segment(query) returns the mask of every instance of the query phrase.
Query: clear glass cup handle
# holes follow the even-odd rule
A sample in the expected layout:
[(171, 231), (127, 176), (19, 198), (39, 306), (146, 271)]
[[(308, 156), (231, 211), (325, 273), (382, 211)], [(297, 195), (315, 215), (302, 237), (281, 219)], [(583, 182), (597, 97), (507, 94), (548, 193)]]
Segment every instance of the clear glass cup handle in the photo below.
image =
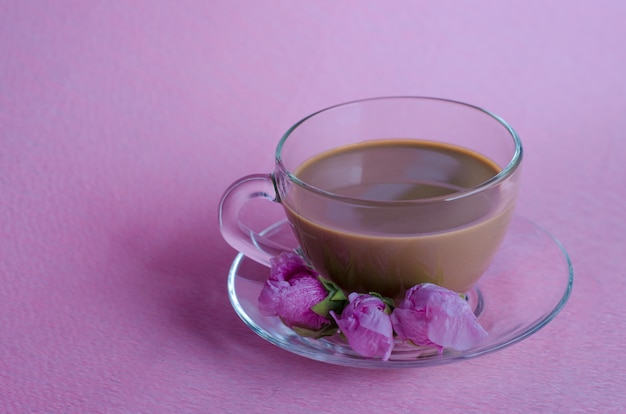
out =
[(219, 224), (222, 235), (228, 244), (246, 256), (264, 265), (269, 266), (271, 258), (285, 251), (294, 250), (267, 238), (251, 229), (248, 225), (240, 220), (239, 214), (244, 205), (250, 200), (258, 198), (264, 198), (273, 202), (279, 202), (276, 193), (273, 179), (270, 174), (253, 174), (241, 178), (233, 183), (225, 192), (221, 200), (219, 208)]

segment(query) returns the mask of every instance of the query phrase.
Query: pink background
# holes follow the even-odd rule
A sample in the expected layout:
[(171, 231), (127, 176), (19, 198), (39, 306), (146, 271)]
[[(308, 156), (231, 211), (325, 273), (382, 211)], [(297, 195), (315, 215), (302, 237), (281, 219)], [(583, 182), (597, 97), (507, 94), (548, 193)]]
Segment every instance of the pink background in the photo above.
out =
[[(122, 413), (293, 412), (297, 409), (333, 413), (356, 412), (624, 412), (626, 408), (626, 319), (623, 312), (626, 299), (626, 173), (623, 166), (626, 154), (626, 3), (619, 1), (203, 1), (66, 1), (2, 0), (0, 12), (0, 413)], [(364, 370), (336, 367), (295, 356), (264, 341), (248, 329), (229, 306), (225, 277), (236, 252), (223, 242), (217, 228), (217, 204), (225, 188), (242, 174), (271, 171), (274, 143), (293, 122), (317, 109), (355, 98), (397, 94), (429, 95), (457, 99), (484, 107), (506, 118), (521, 135), (526, 151), (524, 182), (518, 212), (552, 231), (570, 251), (577, 276), (570, 301), (557, 318), (535, 335), (505, 350), (454, 365), (412, 370)]]

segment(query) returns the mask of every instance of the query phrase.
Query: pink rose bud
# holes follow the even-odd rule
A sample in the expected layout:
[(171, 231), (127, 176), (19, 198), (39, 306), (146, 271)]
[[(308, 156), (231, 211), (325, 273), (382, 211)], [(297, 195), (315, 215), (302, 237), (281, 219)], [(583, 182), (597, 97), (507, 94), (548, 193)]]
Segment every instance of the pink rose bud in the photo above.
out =
[(378, 297), (364, 294), (351, 293), (348, 297), (349, 303), (344, 309), (341, 315), (337, 316), (334, 312), (330, 312), (341, 331), (346, 337), (351, 348), (356, 352), (366, 357), (380, 357), (384, 360), (388, 360), (394, 345), (393, 330), (386, 304)]
[(399, 339), (408, 340), (419, 346), (437, 346), (440, 351), (444, 348), (450, 348), (461, 351), (469, 349), (476, 345), (485, 338), (488, 334), (478, 322), (468, 302), (455, 292), (436, 285), (427, 283), (415, 286), (408, 290), (404, 300), (396, 307), (391, 315), (393, 327)]
[(286, 325), (295, 329), (301, 328), (306, 331), (318, 331), (332, 324), (331, 320), (313, 311), (312, 307), (327, 298), (328, 292), (320, 280), (316, 271), (307, 265), (301, 257), (294, 253), (284, 253), (271, 260), (271, 268), (270, 277), (266, 282), (260, 294), (258, 303), (260, 312), (266, 316), (279, 316)]

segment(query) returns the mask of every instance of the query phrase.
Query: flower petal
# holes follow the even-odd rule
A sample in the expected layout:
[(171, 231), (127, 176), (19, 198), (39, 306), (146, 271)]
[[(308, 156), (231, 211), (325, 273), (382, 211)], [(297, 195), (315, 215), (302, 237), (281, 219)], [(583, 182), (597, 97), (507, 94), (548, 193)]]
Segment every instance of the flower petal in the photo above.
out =
[(291, 279), (289, 288), (284, 289), (281, 295), (278, 310), (278, 314), (288, 326), (298, 326), (309, 329), (314, 330), (320, 329), (329, 324), (329, 320), (324, 317), (317, 314), (311, 308), (325, 298), (327, 293), (323, 286), (317, 279), (305, 274)]
[(393, 328), (400, 340), (409, 340), (419, 346), (433, 346), (437, 345), (428, 337), (428, 323), (425, 317), (425, 312), (412, 309), (396, 308), (390, 316)]
[(304, 260), (300, 256), (293, 252), (285, 252), (271, 259), (270, 260), (271, 268), (270, 275), (270, 279), (275, 280), (288, 280), (295, 275), (306, 273), (316, 277), (318, 274), (314, 269), (308, 266)]
[(277, 316), (283, 294), (283, 290), (288, 288), (290, 286), (288, 282), (284, 281), (270, 280), (266, 281), (260, 294), (258, 301), (259, 311), (266, 316)]
[(441, 308), (434, 306), (428, 329), (428, 336), (431, 341), (442, 346), (462, 351), (473, 347), (488, 335), (482, 326), (477, 322), (476, 318), (469, 305), (466, 301), (456, 295), (448, 298), (444, 303)]

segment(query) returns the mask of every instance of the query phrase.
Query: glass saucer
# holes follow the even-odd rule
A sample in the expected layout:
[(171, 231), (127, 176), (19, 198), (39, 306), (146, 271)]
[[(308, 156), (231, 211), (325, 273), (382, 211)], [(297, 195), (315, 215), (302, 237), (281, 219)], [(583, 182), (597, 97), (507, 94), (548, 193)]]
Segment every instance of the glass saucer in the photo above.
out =
[[(290, 352), (315, 360), (338, 365), (369, 368), (398, 368), (423, 367), (455, 362), (491, 353), (514, 344), (528, 337), (549, 323), (561, 310), (569, 298), (573, 283), (573, 269), (567, 253), (561, 244), (546, 231), (527, 219), (515, 216), (503, 244), (490, 267), (475, 288), (467, 294), (481, 325), (490, 333), (480, 344), (466, 351), (445, 350), (440, 354), (432, 348), (422, 348), (402, 343), (396, 344), (389, 360), (363, 357), (356, 353), (338, 335), (317, 339), (302, 337), (283, 324), (278, 317), (267, 317), (260, 314), (257, 303), (264, 282), (270, 276), (268, 268), (238, 254), (232, 264), (228, 278), (228, 288), (231, 304), (238, 315), (254, 332), (271, 343)], [(288, 222), (280, 221), (267, 229), (263, 234), (279, 244), (296, 247)]]

